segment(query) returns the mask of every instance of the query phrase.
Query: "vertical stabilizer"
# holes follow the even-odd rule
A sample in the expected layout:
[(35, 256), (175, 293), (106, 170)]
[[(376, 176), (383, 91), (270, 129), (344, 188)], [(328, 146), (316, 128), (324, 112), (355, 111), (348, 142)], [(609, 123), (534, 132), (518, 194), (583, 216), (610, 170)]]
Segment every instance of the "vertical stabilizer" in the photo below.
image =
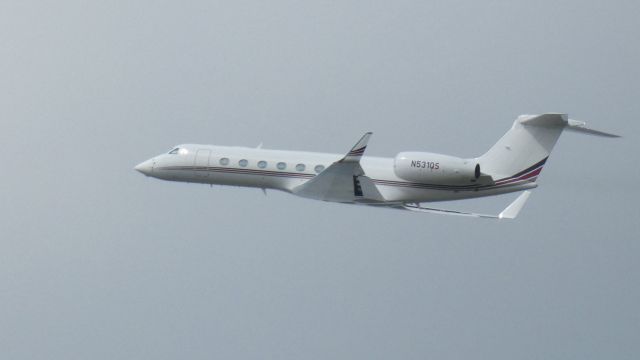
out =
[(568, 123), (568, 114), (555, 114), (551, 113), (540, 115), (522, 115), (516, 119), (511, 129), (486, 153), (478, 159), (483, 173), (490, 175), (496, 180), (496, 184), (507, 182), (525, 180), (535, 181), (563, 130)]

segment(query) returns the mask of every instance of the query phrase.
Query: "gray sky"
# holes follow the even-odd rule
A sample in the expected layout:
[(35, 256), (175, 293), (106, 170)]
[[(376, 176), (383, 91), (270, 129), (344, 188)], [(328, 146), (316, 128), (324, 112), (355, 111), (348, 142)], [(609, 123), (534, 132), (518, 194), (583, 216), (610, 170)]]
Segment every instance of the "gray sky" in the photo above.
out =
[[(638, 1), (554, 1), (427, 2), (131, 1), (4, 1), (0, 5), (0, 136), (3, 173), (0, 183), (0, 350), (6, 359), (391, 359), (637, 359), (640, 354), (639, 170), (637, 166), (640, 63)], [(480, 156), (510, 127), (517, 114), (565, 111), (596, 128), (625, 135), (619, 141), (564, 133), (527, 205), (515, 222), (498, 222), (418, 214), (316, 202), (272, 192), (266, 197), (258, 190), (171, 183), (143, 177), (131, 169), (135, 164), (184, 141), (319, 151), (346, 152), (364, 131), (374, 131), (368, 153), (389, 157), (402, 150), (424, 150), (463, 156)], [(445, 205), (468, 210), (499, 212), (515, 196), (507, 196)]]

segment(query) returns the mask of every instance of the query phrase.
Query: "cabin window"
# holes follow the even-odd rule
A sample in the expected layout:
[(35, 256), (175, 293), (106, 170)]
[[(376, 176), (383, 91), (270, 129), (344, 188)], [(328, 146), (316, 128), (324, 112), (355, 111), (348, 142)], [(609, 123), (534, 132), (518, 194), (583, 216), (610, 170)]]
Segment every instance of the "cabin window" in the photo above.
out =
[(285, 170), (287, 165), (286, 164), (285, 162), (278, 162), (277, 164), (277, 168), (280, 170)]
[(226, 158), (221, 158), (219, 161), (220, 165), (227, 166), (229, 163), (229, 159), (225, 157)]
[(267, 162), (265, 161), (259, 161), (257, 165), (258, 165), (258, 167), (262, 169), (266, 168), (267, 164)]
[(322, 172), (325, 168), (325, 166), (321, 165), (316, 165), (314, 169), (316, 173), (318, 173)]
[(306, 167), (304, 164), (300, 163), (296, 165), (295, 169), (300, 172), (304, 171)]
[(248, 160), (244, 159), (242, 159), (239, 161), (239, 165), (242, 167), (246, 167), (248, 164)]

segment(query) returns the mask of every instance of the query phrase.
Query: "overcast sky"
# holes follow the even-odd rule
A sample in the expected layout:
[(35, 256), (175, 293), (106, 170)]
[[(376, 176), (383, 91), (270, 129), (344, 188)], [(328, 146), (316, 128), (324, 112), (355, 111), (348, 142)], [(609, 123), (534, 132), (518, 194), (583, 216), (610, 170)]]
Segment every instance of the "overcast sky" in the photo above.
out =
[[(5, 359), (637, 359), (640, 355), (639, 167), (640, 55), (638, 1), (452, 1), (434, 5), (423, 1), (225, 1), (5, 1), (0, 2), (0, 135), (0, 351)], [(430, 151), (469, 157), (481, 155), (507, 130), (518, 115), (563, 111), (595, 128), (624, 135), (616, 140), (567, 133), (562, 136), (518, 220), (502, 222), (411, 213), (311, 201), (272, 191), (265, 197), (260, 190), (164, 182), (139, 175), (132, 166), (179, 143), (202, 143), (333, 152), (346, 152), (365, 131), (374, 131), (367, 154), (390, 157), (403, 150)], [(512, 195), (441, 205), (458, 209), (497, 213), (516, 196)]]

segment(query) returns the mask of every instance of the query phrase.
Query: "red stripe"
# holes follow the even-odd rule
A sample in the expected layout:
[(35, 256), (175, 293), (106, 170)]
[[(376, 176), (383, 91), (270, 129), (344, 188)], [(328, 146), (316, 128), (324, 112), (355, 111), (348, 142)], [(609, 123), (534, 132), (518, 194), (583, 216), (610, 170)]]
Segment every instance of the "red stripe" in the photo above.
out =
[(496, 182), (496, 185), (500, 185), (513, 182), (530, 179), (530, 178), (538, 176), (541, 172), (543, 168), (542, 166), (536, 169), (535, 169), (528, 173), (524, 174), (519, 177), (510, 179), (506, 179), (501, 181)]

